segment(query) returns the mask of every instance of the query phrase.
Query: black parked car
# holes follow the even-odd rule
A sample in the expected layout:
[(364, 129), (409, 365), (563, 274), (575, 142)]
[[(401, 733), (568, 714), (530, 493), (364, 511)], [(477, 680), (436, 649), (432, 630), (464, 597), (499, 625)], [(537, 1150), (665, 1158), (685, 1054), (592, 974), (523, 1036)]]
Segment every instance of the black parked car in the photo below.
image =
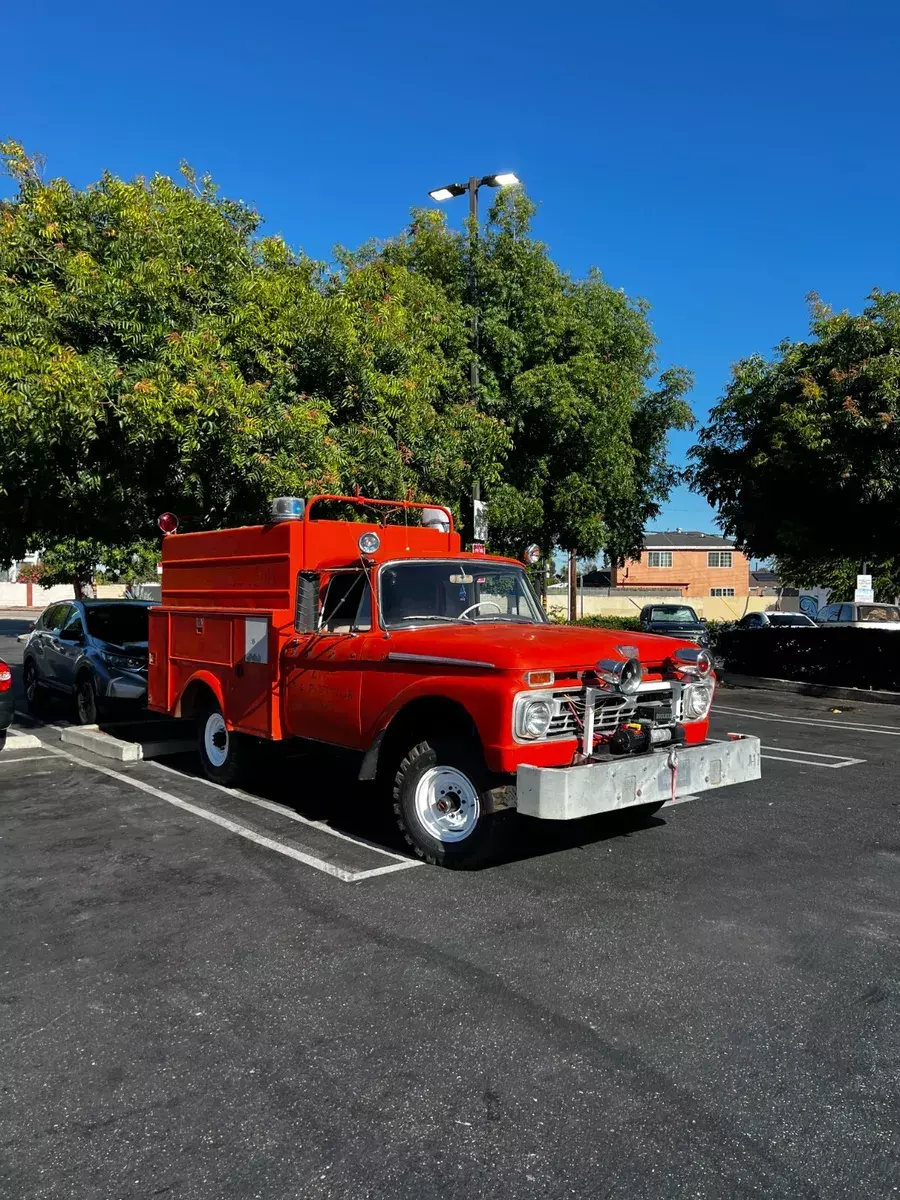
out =
[(148, 613), (153, 603), (144, 601), (95, 601), (66, 602), (49, 605), (36, 624), (24, 649), (24, 682), (28, 707), (37, 711), (48, 694), (53, 693), (74, 698), (76, 719), (82, 724), (95, 724), (104, 705), (116, 701), (145, 702), (147, 689)]
[(697, 616), (694, 610), (690, 606), (670, 604), (651, 604), (643, 607), (640, 614), (641, 629), (645, 632), (681, 637), (696, 642), (703, 647), (710, 643), (705, 621)]

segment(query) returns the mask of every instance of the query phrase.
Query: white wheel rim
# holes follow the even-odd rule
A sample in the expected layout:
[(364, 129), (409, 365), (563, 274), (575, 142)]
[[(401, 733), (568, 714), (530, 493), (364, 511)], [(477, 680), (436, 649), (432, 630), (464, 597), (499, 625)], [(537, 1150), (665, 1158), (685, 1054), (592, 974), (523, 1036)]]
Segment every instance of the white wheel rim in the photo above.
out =
[(431, 837), (446, 843), (459, 842), (471, 835), (480, 817), (480, 802), (477, 790), (467, 776), (455, 768), (439, 765), (426, 771), (416, 786), (414, 801), (417, 816), (421, 825)]
[(229, 736), (222, 714), (218, 712), (209, 714), (204, 731), (204, 747), (207, 758), (214, 767), (221, 767), (227, 762), (229, 747)]

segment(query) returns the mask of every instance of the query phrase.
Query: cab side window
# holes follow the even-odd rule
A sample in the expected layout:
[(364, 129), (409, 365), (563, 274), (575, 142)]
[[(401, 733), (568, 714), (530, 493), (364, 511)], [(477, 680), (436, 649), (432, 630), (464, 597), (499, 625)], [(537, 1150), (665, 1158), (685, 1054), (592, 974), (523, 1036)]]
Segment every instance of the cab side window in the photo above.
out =
[(335, 572), (327, 579), (322, 594), (320, 626), (332, 632), (348, 632), (371, 629), (371, 592), (368, 579), (363, 571)]
[(838, 616), (836, 619), (841, 622), (852, 622), (854, 618), (853, 610), (853, 606), (849, 604), (844, 604), (840, 606), (840, 611)]

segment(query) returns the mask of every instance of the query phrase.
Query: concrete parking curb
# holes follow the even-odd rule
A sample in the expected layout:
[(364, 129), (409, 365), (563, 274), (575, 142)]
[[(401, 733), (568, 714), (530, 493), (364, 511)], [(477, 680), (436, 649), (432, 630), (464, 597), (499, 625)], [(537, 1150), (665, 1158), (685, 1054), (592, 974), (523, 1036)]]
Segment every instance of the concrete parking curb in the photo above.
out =
[(122, 762), (132, 762), (141, 760), (144, 756), (141, 743), (121, 740), (103, 732), (95, 725), (69, 727), (62, 729), (60, 737), (61, 742), (76, 746), (102, 757)]
[(900, 693), (878, 691), (818, 684), (806, 682), (747, 676), (724, 671), (721, 675), (722, 682), (726, 685), (795, 694), (806, 696), (828, 698), (865, 703), (900, 705)]
[(0, 733), (0, 751), (15, 751), (39, 748), (41, 744), (40, 740), (33, 734), (10, 730)]

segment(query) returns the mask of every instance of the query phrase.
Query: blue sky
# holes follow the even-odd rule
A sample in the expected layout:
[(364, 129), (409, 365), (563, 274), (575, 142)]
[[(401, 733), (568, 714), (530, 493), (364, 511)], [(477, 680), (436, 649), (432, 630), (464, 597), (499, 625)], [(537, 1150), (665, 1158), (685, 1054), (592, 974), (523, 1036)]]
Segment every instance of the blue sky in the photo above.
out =
[[(94, 0), (85, 6), (44, 0), (5, 11), (0, 131), (47, 155), (49, 170), (83, 186), (101, 174), (175, 173), (181, 158), (214, 175), (226, 194), (252, 202), (266, 217), (266, 227), (320, 258), (334, 245), (394, 234), (430, 188), (471, 175), (512, 169), (541, 205), (536, 228), (560, 264), (578, 276), (597, 264), (611, 283), (650, 300), (663, 365), (684, 364), (697, 374), (692, 403), (700, 420), (722, 392), (733, 360), (807, 331), (806, 293), (813, 289), (835, 307), (859, 308), (872, 287), (898, 287), (898, 242), (900, 5), (894, 0), (762, 0), (741, 4), (644, 0), (640, 3), (397, 3), (288, 4), (275, 0), (250, 10), (229, 0), (131, 5)], [(680, 488), (655, 527), (712, 528), (713, 515), (701, 500)], [(671, 447), (682, 463), (693, 436), (677, 435)], [(462, 220), (464, 202), (452, 202), (453, 220)]]

